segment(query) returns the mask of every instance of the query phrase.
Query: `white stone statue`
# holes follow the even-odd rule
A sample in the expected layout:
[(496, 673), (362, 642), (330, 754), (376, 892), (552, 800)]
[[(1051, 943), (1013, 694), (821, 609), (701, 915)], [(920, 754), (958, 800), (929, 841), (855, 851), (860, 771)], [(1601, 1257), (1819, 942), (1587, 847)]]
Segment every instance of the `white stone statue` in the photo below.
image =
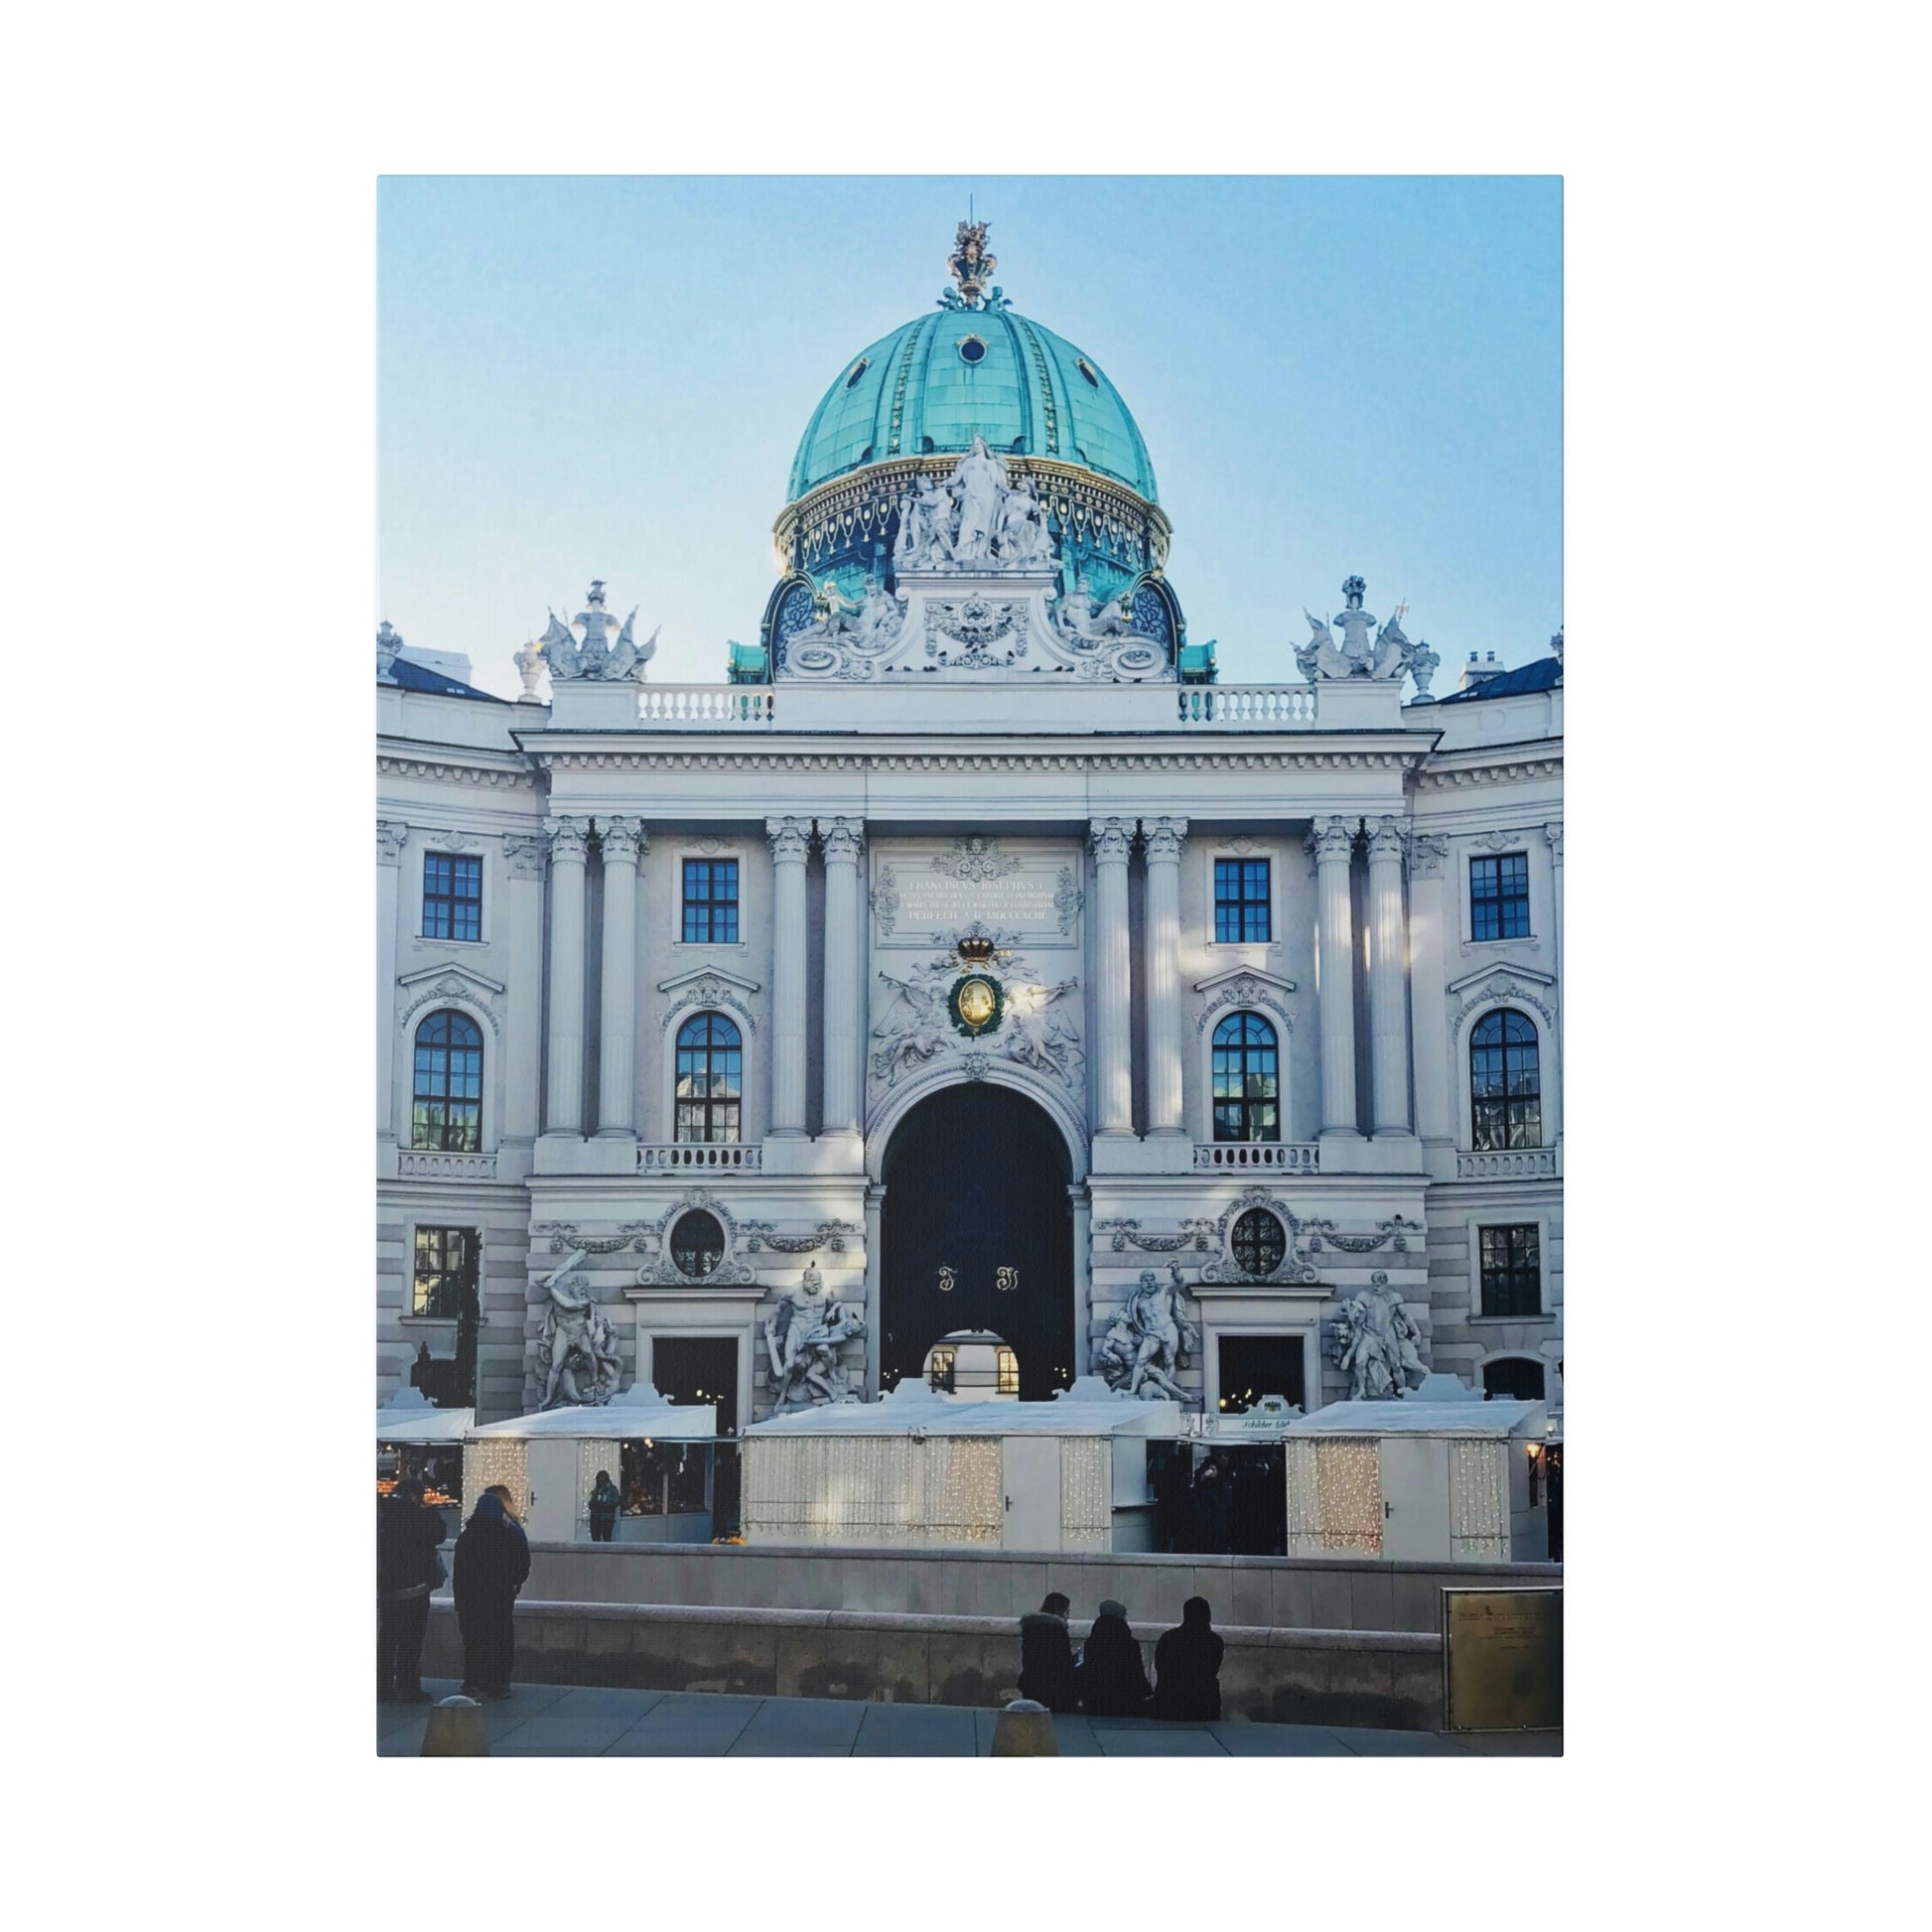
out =
[(1152, 1269), (1143, 1271), (1138, 1286), (1096, 1349), (1092, 1366), (1116, 1390), (1143, 1399), (1188, 1399), (1175, 1378), (1187, 1354), (1200, 1348), (1198, 1328), (1184, 1316), (1185, 1287), (1177, 1265), (1170, 1263), (1169, 1281), (1163, 1282)]
[(550, 611), (548, 627), (538, 645), (554, 679), (566, 681), (577, 679), (623, 681), (641, 678), (642, 667), (654, 654), (661, 625), (639, 646), (633, 636), (635, 609), (623, 622), (614, 642), (605, 635), (615, 620), (606, 609), (603, 580), (595, 580), (587, 599), (587, 608), (571, 621), (585, 633), (581, 643), (572, 635), (572, 627)]
[(823, 1293), (823, 1283), (815, 1264), (808, 1264), (797, 1288), (787, 1291), (762, 1326), (771, 1367), (767, 1380), (779, 1409), (795, 1403), (821, 1404), (856, 1400), (837, 1355), (846, 1341), (865, 1335), (865, 1323), (858, 1311)]
[(1119, 597), (1099, 603), (1092, 597), (1087, 577), (1080, 575), (1073, 591), (1060, 598), (1055, 608), (1055, 623), (1063, 638), (1077, 650), (1089, 649), (1107, 639), (1129, 635), (1132, 629), (1132, 621)]
[(958, 504), (958, 519), (952, 546), (953, 560), (961, 563), (984, 562), (992, 559), (996, 537), (1001, 528), (1008, 486), (1008, 471), (1003, 461), (993, 455), (982, 438), (976, 435), (945, 487)]
[(513, 654), (513, 661), (523, 685), (522, 698), (536, 702), (538, 685), (545, 663), (545, 657), (541, 643), (532, 641), (527, 643)]
[(1014, 566), (1024, 565), (1038, 552), (1046, 539), (1044, 512), (1030, 479), (1025, 479), (1008, 493), (1004, 506), (999, 536), (1001, 561)]
[(586, 1252), (576, 1249), (542, 1284), (549, 1296), (537, 1348), (537, 1366), (544, 1385), (540, 1408), (546, 1410), (560, 1402), (581, 1405), (608, 1403), (616, 1392), (621, 1371), (617, 1337), (609, 1317), (592, 1299), (587, 1283), (572, 1279), (572, 1271), (586, 1260)]
[(1312, 683), (1317, 677), (1328, 678), (1349, 676), (1350, 668), (1348, 661), (1336, 647), (1327, 623), (1307, 611), (1305, 606), (1305, 617), (1311, 626), (1311, 637), (1306, 644), (1296, 647), (1297, 662), (1305, 678)]
[(1400, 1293), (1388, 1285), (1386, 1276), (1377, 1271), (1370, 1288), (1345, 1301), (1333, 1327), (1333, 1359), (1349, 1378), (1350, 1400), (1397, 1399), (1422, 1382), (1427, 1372), (1420, 1356), (1421, 1331), (1402, 1304)]
[(908, 491), (899, 501), (899, 531), (894, 553), (899, 572), (968, 569), (990, 573), (1048, 565), (1052, 553), (1045, 508), (1029, 480), (1013, 485), (1007, 463), (978, 436), (944, 482), (927, 475), (918, 480), (916, 493)]
[(1368, 640), (1368, 633), (1375, 623), (1374, 618), (1363, 609), (1366, 583), (1359, 575), (1351, 575), (1344, 583), (1345, 609), (1332, 620), (1343, 631), (1341, 654), (1347, 663), (1351, 674), (1371, 674), (1374, 654)]
[(895, 559), (902, 570), (928, 570), (942, 568), (953, 561), (952, 536), (954, 525), (954, 507), (947, 485), (931, 476), (920, 477), (916, 496), (909, 494), (900, 501), (900, 536)]
[(911, 977), (901, 979), (880, 968), (878, 977), (893, 989), (893, 999), (871, 1035), (882, 1042), (869, 1056), (873, 1078), (891, 1087), (901, 1074), (927, 1064), (945, 1048), (951, 1025), (945, 1006), (945, 990), (949, 981), (950, 961), (940, 966), (922, 965), (911, 968)]
[(390, 677), (394, 660), (404, 647), (404, 640), (385, 618), (381, 622), (376, 635), (377, 679), (386, 679)]

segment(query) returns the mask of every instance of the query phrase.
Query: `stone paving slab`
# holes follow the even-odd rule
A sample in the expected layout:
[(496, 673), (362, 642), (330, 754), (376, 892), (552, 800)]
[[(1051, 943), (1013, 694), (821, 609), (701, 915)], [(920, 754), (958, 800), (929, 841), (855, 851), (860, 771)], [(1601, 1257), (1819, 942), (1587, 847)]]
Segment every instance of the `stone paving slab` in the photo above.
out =
[(960, 1756), (977, 1754), (975, 1715), (969, 1708), (897, 1704), (869, 1704), (852, 1754), (856, 1756)]
[(729, 1754), (739, 1756), (851, 1756), (869, 1708), (867, 1703), (773, 1697), (764, 1700), (732, 1745)]

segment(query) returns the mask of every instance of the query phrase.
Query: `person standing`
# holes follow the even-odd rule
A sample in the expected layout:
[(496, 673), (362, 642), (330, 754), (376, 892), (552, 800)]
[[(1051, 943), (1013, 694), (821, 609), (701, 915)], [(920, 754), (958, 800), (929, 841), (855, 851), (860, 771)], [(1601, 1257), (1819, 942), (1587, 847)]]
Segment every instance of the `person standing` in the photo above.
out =
[(1090, 1716), (1115, 1717), (1144, 1715), (1151, 1693), (1140, 1647), (1131, 1634), (1124, 1605), (1112, 1598), (1101, 1603), (1075, 1674), (1081, 1709)]
[(1018, 1687), (1021, 1696), (1043, 1705), (1050, 1712), (1067, 1714), (1078, 1710), (1075, 1668), (1067, 1623), (1070, 1601), (1063, 1593), (1047, 1592), (1038, 1611), (1023, 1615), (1020, 1621), (1022, 1663)]
[(607, 1543), (614, 1541), (615, 1525), (621, 1501), (621, 1494), (608, 1471), (600, 1469), (587, 1504), (592, 1540)]
[(1224, 1640), (1211, 1628), (1211, 1608), (1206, 1598), (1194, 1595), (1184, 1602), (1181, 1624), (1162, 1634), (1155, 1651), (1156, 1683), (1153, 1699), (1153, 1715), (1169, 1721), (1215, 1722), (1221, 1717), (1221, 1703), (1218, 1674), (1224, 1652)]
[(420, 1682), (420, 1659), (427, 1626), (431, 1588), (443, 1579), (443, 1567), (437, 1552), (448, 1532), (441, 1513), (424, 1505), (422, 1480), (411, 1475), (398, 1481), (391, 1495), (378, 1500), (377, 1547), (378, 1621), (378, 1702), (411, 1704), (430, 1701)]
[(508, 1698), (514, 1651), (514, 1601), (531, 1568), (527, 1540), (505, 1505), (498, 1485), (485, 1490), (456, 1543), (454, 1555), (454, 1593), (465, 1658), (463, 1690), (466, 1695), (499, 1700)]

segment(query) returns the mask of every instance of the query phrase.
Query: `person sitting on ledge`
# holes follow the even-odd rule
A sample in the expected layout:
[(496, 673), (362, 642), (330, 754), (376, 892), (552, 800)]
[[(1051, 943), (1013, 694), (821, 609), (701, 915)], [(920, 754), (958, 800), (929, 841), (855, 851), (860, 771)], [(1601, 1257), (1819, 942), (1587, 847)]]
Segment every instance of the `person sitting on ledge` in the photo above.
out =
[(1089, 1716), (1110, 1717), (1140, 1716), (1145, 1713), (1151, 1693), (1140, 1648), (1131, 1634), (1124, 1605), (1114, 1599), (1102, 1600), (1075, 1675), (1082, 1710)]
[(1157, 1682), (1153, 1700), (1153, 1715), (1166, 1721), (1214, 1722), (1222, 1716), (1218, 1674), (1224, 1652), (1224, 1641), (1212, 1628), (1208, 1599), (1195, 1595), (1184, 1601), (1181, 1624), (1166, 1632), (1157, 1642), (1155, 1657)]
[(1067, 1624), (1070, 1601), (1063, 1593), (1047, 1592), (1038, 1611), (1023, 1615), (1020, 1621), (1022, 1664), (1018, 1687), (1021, 1696), (1043, 1705), (1050, 1712), (1068, 1714), (1078, 1711), (1074, 1663)]

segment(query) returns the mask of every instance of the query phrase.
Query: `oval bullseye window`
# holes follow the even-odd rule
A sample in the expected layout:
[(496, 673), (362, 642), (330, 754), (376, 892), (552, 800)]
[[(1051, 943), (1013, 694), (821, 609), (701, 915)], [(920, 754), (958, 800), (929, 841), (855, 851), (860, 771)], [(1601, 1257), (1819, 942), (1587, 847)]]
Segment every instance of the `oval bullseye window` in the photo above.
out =
[(673, 1227), (671, 1238), (672, 1259), (679, 1273), (690, 1279), (701, 1279), (710, 1275), (721, 1262), (725, 1246), (723, 1229), (718, 1220), (708, 1212), (697, 1210), (684, 1214)]
[(957, 345), (960, 358), (970, 365), (975, 365), (982, 361), (988, 352), (986, 343), (976, 336), (970, 336), (961, 340)]
[(1241, 1215), (1234, 1223), (1231, 1243), (1233, 1259), (1245, 1275), (1264, 1278), (1273, 1274), (1281, 1264), (1286, 1252), (1286, 1237), (1280, 1220), (1266, 1209), (1252, 1208)]

